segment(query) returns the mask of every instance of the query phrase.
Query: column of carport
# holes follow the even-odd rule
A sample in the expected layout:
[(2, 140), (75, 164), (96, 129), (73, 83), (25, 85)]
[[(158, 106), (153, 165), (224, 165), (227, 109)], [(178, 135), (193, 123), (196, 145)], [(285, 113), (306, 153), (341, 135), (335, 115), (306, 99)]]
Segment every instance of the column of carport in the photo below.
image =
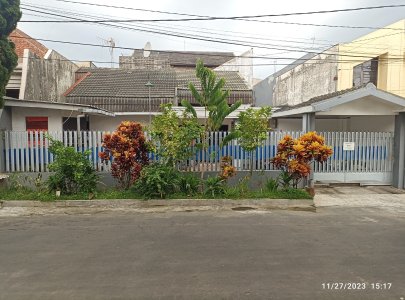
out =
[[(304, 133), (312, 131), (315, 131), (315, 113), (304, 113), (302, 116), (302, 130)], [(314, 172), (311, 172), (309, 177), (307, 181), (306, 179), (304, 182), (304, 186), (307, 186), (313, 188), (314, 186)], [(311, 169), (314, 170), (314, 163), (311, 164)]]
[(394, 156), (393, 177), (393, 186), (401, 189), (405, 189), (405, 129), (405, 111), (403, 112), (399, 112), (395, 117), (394, 142)]

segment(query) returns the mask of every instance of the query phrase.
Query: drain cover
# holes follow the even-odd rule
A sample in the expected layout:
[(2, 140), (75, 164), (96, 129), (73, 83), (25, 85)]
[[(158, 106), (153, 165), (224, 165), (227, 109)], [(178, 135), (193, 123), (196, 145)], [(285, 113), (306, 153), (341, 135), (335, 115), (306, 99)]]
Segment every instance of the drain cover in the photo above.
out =
[(242, 211), (251, 210), (255, 210), (256, 208), (245, 206), (239, 206), (237, 207), (233, 207), (232, 210), (237, 211)]

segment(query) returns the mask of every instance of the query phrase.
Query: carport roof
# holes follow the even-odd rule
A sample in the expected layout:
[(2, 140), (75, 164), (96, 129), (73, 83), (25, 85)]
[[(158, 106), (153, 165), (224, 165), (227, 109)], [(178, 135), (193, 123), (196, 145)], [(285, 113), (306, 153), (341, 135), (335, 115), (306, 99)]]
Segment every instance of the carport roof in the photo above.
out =
[(280, 117), (298, 115), (306, 113), (313, 113), (330, 110), (335, 107), (344, 104), (369, 96), (373, 96), (378, 99), (385, 102), (404, 107), (405, 109), (405, 98), (399, 96), (376, 88), (375, 84), (369, 83), (366, 85), (360, 86), (324, 95), (312, 98), (307, 101), (294, 106), (288, 106), (280, 107), (277, 111), (273, 113), (272, 117)]

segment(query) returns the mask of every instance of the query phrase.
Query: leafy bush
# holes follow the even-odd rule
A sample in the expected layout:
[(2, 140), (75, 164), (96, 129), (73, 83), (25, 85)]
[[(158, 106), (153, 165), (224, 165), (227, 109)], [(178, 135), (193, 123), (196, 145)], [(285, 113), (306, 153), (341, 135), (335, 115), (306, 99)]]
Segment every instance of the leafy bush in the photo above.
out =
[(49, 177), (47, 183), (49, 189), (53, 191), (60, 190), (62, 194), (89, 193), (95, 191), (98, 180), (98, 176), (93, 168), (92, 164), (87, 158), (91, 151), (87, 151), (83, 153), (78, 152), (72, 147), (65, 146), (61, 141), (55, 140), (48, 136), (51, 143), (49, 149), (54, 157), (54, 162), (49, 165), (49, 170), (55, 173)]
[(223, 156), (222, 158), (221, 156), (220, 168), (220, 170), (221, 168), (219, 177), (225, 181), (232, 177), (236, 175), (236, 169), (232, 164), (232, 157), (228, 156)]
[(181, 175), (179, 179), (179, 184), (180, 192), (184, 194), (189, 196), (197, 194), (199, 189), (200, 183), (200, 179), (193, 175), (194, 174), (186, 173), (181, 174)]
[(152, 125), (149, 131), (151, 139), (150, 144), (152, 151), (158, 155), (160, 160), (165, 164), (174, 166), (179, 162), (186, 160), (196, 152), (197, 148), (194, 146), (201, 134), (202, 130), (197, 118), (193, 117), (190, 113), (186, 112), (180, 117), (177, 112), (173, 109), (172, 104), (165, 104), (161, 106), (162, 114), (155, 116), (152, 122)]
[(270, 192), (276, 192), (279, 186), (279, 179), (277, 178), (269, 178), (266, 182), (265, 186), (266, 190)]
[(331, 156), (333, 152), (331, 148), (325, 144), (324, 138), (315, 132), (309, 132), (296, 139), (294, 139), (288, 135), (283, 138), (279, 143), (277, 147), (277, 154), (272, 160), (273, 165), (278, 169), (282, 171), (281, 177), (283, 188), (287, 188), (291, 185), (296, 188), (301, 179), (309, 177), (311, 170), (310, 163), (314, 161), (320, 162), (324, 162)]
[(102, 161), (108, 161), (112, 160), (112, 176), (118, 180), (120, 186), (127, 189), (137, 180), (144, 165), (148, 165), (148, 152), (145, 137), (140, 123), (127, 121), (123, 121), (118, 127), (116, 131), (111, 134), (105, 134), (103, 141), (104, 152), (98, 153)]
[(180, 175), (179, 172), (172, 167), (163, 164), (155, 163), (150, 165), (143, 168), (140, 174), (139, 178), (135, 183), (134, 188), (138, 193), (146, 198), (154, 198), (156, 197), (165, 198), (169, 195), (175, 193), (178, 189), (180, 178), (179, 180)]
[(209, 177), (205, 182), (205, 195), (209, 196), (214, 198), (225, 194), (225, 189), (224, 180), (220, 177)]

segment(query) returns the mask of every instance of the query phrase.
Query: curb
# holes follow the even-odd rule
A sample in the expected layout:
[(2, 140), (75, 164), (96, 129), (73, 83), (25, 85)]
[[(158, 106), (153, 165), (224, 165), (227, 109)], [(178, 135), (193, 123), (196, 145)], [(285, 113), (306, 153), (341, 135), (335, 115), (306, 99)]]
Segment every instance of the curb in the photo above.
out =
[(46, 202), (26, 200), (6, 200), (0, 201), (0, 208), (8, 207), (39, 208), (121, 208), (135, 208), (139, 209), (146, 208), (171, 208), (179, 207), (184, 208), (207, 207), (227, 209), (238, 210), (253, 210), (257, 209), (272, 210), (282, 210), (317, 211), (313, 199), (244, 199), (240, 200), (218, 199), (186, 199), (164, 200), (136, 200), (118, 199), (116, 200), (63, 200), (52, 202)]

